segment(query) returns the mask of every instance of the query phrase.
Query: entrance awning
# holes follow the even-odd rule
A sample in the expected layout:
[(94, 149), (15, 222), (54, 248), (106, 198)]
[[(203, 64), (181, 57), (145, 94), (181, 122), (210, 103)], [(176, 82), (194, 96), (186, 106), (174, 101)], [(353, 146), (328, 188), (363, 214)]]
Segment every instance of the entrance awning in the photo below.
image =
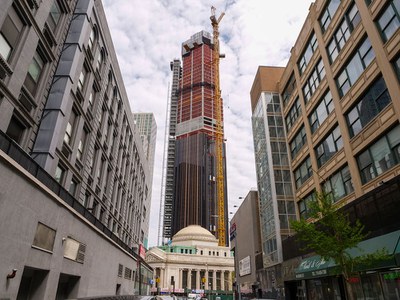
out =
[[(366, 240), (359, 243), (357, 247), (349, 249), (348, 252), (352, 258), (368, 254), (372, 254), (380, 249), (386, 249), (387, 253), (393, 257), (388, 259), (367, 267), (360, 267), (359, 271), (368, 269), (371, 270), (382, 268), (393, 267), (400, 266), (400, 230)], [(333, 260), (327, 261), (317, 255), (303, 259), (302, 261), (295, 271), (295, 275), (296, 279), (307, 279), (319, 277), (323, 277), (337, 274), (337, 270), (336, 265)]]
[(296, 279), (308, 279), (318, 277), (322, 277), (326, 276), (333, 275), (336, 265), (333, 260), (326, 261), (321, 257), (319, 255), (315, 255), (307, 258), (302, 261), (299, 266), (295, 271), (295, 275)]

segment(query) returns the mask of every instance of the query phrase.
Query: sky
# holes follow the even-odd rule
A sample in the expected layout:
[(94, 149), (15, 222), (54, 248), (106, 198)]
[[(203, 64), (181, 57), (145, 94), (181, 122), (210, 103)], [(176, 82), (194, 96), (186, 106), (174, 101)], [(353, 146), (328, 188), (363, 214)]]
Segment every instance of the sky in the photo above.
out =
[(167, 105), (169, 94), (169, 87), (172, 83), (172, 75), (169, 64), (175, 58), (181, 59), (181, 44), (194, 34), (202, 30), (212, 33), (210, 18), (212, 6), (216, 7), (216, 17), (225, 12), (219, 26), (220, 36), (220, 52), (227, 56), (220, 61), (220, 79), (221, 93), (224, 103), (224, 125), (227, 154), (227, 169), (228, 211), (234, 213), (247, 193), (257, 188), (251, 120), (250, 92), (258, 66), (278, 66), (285, 67), (290, 56), (290, 50), (296, 41), (313, 1), (308, 0), (215, 0), (103, 0), (103, 4), (131, 108), (132, 112), (153, 112), (157, 125), (157, 137), (150, 217), (149, 242), (148, 246), (156, 246), (158, 242), (160, 205)]

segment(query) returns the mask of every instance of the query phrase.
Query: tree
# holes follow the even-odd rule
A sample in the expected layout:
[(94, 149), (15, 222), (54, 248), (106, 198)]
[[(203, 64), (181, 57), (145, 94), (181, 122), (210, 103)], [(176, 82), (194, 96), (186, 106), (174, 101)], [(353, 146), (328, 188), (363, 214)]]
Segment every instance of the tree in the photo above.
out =
[(344, 213), (335, 206), (332, 200), (332, 194), (326, 194), (323, 192), (316, 192), (315, 200), (308, 203), (308, 220), (303, 219), (291, 221), (291, 226), (297, 233), (297, 238), (305, 243), (306, 250), (311, 250), (326, 260), (332, 259), (337, 266), (338, 272), (341, 273), (347, 282), (352, 275), (356, 273), (356, 267), (368, 266), (375, 262), (387, 259), (389, 258), (388, 252), (384, 248), (376, 252), (353, 257), (349, 254), (348, 250), (355, 247), (369, 235), (364, 231), (364, 227), (358, 219), (354, 224), (350, 222), (347, 214)]

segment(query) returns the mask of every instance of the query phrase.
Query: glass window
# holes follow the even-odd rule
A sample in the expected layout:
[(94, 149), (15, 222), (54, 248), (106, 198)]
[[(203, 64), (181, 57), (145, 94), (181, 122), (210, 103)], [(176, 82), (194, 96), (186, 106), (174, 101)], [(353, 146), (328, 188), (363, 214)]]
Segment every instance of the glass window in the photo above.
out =
[(94, 41), (95, 43), (96, 33), (95, 28), (92, 28), (89, 38), (88, 43), (88, 47), (91, 51), (93, 49)]
[(368, 89), (351, 110), (346, 114), (345, 114), (351, 137), (355, 136), (357, 134), (377, 115), (391, 102), (391, 99), (384, 81), (383, 77), (379, 77)]
[(59, 183), (61, 184), (63, 181), (65, 173), (65, 169), (62, 166), (58, 165), (57, 165), (55, 173), (55, 180)]
[(13, 115), (8, 126), (6, 133), (9, 137), (19, 144), (20, 144), (22, 140), (23, 134), (26, 128), (18, 118), (14, 115)]
[(337, 126), (315, 149), (318, 165), (320, 167), (325, 163), (333, 156), (343, 147), (343, 143), (339, 127)]
[(9, 60), (11, 56), (13, 49), (15, 49), (19, 40), (21, 32), (22, 32), (24, 25), (21, 20), (16, 10), (11, 6), (7, 16), (6, 17), (0, 31), (0, 55), (2, 55), (5, 60)]
[(56, 32), (55, 31), (60, 20), (61, 14), (60, 6), (59, 5), (57, 0), (55, 0), (52, 5), (51, 9), (50, 10), (49, 16), (47, 20), (47, 23), (52, 32)]
[(283, 101), (283, 105), (286, 106), (287, 103), (294, 91), (295, 91), (296, 87), (296, 81), (293, 73), (292, 73), (286, 86), (283, 92), (282, 97)]
[(307, 103), (310, 99), (318, 87), (325, 75), (325, 71), (322, 59), (320, 59), (314, 68), (313, 72), (312, 72), (307, 81), (303, 87), (303, 93), (305, 102)]
[(311, 177), (312, 173), (312, 169), (310, 157), (307, 157), (302, 163), (294, 172), (295, 181), (296, 185), (296, 188), (299, 188), (307, 179)]
[(323, 11), (319, 20), (321, 28), (322, 31), (325, 32), (330, 23), (332, 18), (336, 12), (339, 6), (341, 1), (339, 0), (333, 0), (329, 1), (326, 7)]
[(309, 215), (310, 203), (315, 201), (316, 200), (315, 196), (315, 192), (312, 192), (312, 193), (308, 195), (302, 199), (298, 202), (298, 206), (299, 210), (300, 218), (305, 219), (307, 219)]
[(363, 72), (369, 65), (375, 56), (374, 52), (368, 38), (365, 38), (358, 49), (351, 58), (345, 67), (336, 79), (337, 85), (339, 92), (342, 97), (347, 93), (350, 88), (358, 79)]
[(42, 57), (37, 50), (34, 55), (30, 65), (29, 66), (27, 76), (26, 76), (24, 84), (31, 94), (34, 95), (37, 89), (39, 80), (40, 80), (41, 76), (44, 66), (44, 61)]
[(295, 158), (297, 154), (306, 142), (306, 133), (304, 125), (303, 124), (293, 139), (290, 143), (291, 155), (292, 159), (294, 159)]
[(296, 121), (300, 116), (301, 114), (301, 107), (300, 102), (298, 97), (293, 104), (286, 117), (285, 120), (287, 130), (288, 132), (295, 123)]
[(300, 57), (300, 59), (298, 63), (298, 67), (301, 75), (303, 73), (310, 61), (314, 53), (318, 46), (316, 37), (314, 32), (313, 32), (309, 40), (303, 53)]
[(400, 145), (400, 125), (398, 125), (387, 134), (378, 140), (366, 150), (357, 156), (357, 160), (359, 169), (361, 176), (362, 182), (366, 183), (396, 165), (400, 163), (399, 157)]
[(350, 172), (347, 165), (339, 171), (330, 176), (324, 184), (323, 187), (324, 192), (328, 195), (331, 195), (333, 201), (337, 201), (350, 193), (354, 190), (351, 180)]
[(64, 142), (68, 144), (69, 145), (71, 145), (71, 142), (74, 128), (76, 119), (76, 115), (74, 111), (72, 109), (71, 113), (70, 118), (68, 122), (66, 127), (66, 131), (64, 137)]
[(388, 41), (397, 30), (400, 26), (400, 2), (397, 0), (391, 0), (388, 5), (380, 17), (379, 17), (377, 21), (377, 25), (381, 33), (382, 38), (384, 42)]
[(395, 70), (397, 74), (398, 79), (400, 82), (400, 56), (398, 56), (396, 60), (393, 63)]
[(332, 96), (330, 91), (328, 89), (328, 92), (324, 95), (319, 103), (309, 116), (309, 121), (312, 133), (314, 133), (319, 127), (326, 119), (328, 116), (334, 109), (333, 101)]

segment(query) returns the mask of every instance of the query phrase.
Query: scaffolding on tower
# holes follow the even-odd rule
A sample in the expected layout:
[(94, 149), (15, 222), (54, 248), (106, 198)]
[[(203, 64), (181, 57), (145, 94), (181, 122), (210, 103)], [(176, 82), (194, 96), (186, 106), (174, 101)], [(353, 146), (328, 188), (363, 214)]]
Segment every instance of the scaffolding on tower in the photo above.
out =
[(213, 33), (214, 53), (213, 57), (214, 79), (214, 84), (215, 88), (214, 97), (215, 117), (216, 121), (215, 138), (216, 166), (217, 203), (218, 211), (218, 237), (220, 246), (226, 246), (225, 212), (225, 201), (224, 180), (223, 157), (223, 137), (222, 114), (222, 103), (219, 78), (219, 63), (221, 55), (219, 49), (219, 24), (224, 15), (223, 11), (217, 20), (215, 14), (216, 8), (211, 6), (211, 16), (210, 18), (213, 29)]

